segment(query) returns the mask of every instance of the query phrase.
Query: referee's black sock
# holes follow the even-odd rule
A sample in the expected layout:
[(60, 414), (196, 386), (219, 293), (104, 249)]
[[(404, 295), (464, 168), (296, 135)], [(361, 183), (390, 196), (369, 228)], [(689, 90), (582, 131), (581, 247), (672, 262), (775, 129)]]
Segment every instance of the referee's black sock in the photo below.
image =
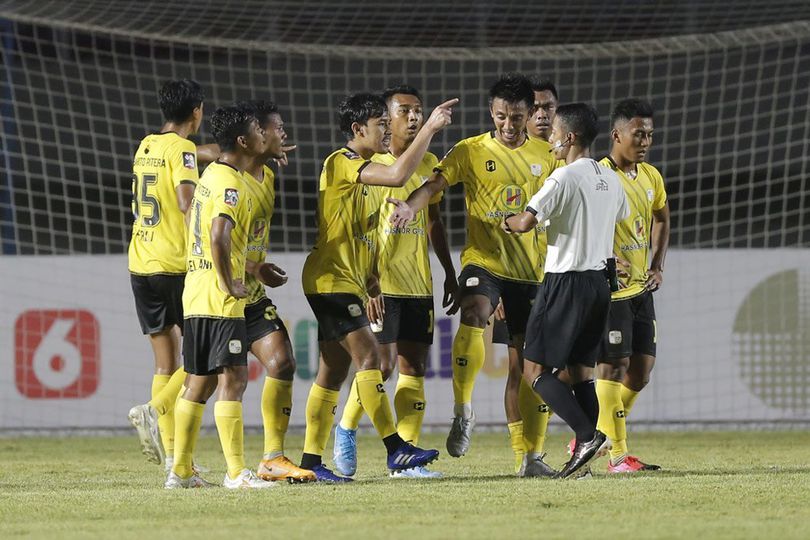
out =
[(594, 379), (577, 383), (571, 386), (576, 400), (595, 427), (598, 423), (599, 407), (598, 399), (596, 393)]
[(533, 389), (538, 393), (554, 412), (562, 418), (574, 431), (578, 441), (589, 441), (593, 438), (595, 431), (595, 426), (575, 398), (570, 387), (561, 381), (549, 371), (544, 371), (534, 384)]

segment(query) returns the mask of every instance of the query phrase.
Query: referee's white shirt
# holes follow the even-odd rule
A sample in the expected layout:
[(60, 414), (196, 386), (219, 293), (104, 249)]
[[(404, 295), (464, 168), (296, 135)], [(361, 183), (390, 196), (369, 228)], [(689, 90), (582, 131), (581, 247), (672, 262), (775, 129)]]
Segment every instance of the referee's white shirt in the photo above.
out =
[(540, 224), (548, 221), (547, 228), (548, 246), (545, 267), (545, 273), (559, 273), (575, 271), (601, 270), (605, 268), (605, 260), (613, 255), (613, 247), (615, 224), (629, 217), (630, 211), (621, 181), (615, 172), (590, 158), (579, 158), (570, 164), (555, 170), (529, 202), (527, 209), (535, 215)]

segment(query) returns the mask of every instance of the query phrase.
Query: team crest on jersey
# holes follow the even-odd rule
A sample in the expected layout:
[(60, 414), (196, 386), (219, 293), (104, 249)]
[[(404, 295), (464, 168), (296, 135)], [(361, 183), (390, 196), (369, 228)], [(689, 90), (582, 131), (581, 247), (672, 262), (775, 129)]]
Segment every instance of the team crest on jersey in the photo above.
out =
[(647, 197), (650, 202), (654, 200), (654, 190), (652, 189), (647, 189), (646, 191)]
[(509, 210), (522, 210), (525, 203), (522, 190), (518, 185), (511, 184), (503, 188), (501, 192), (500, 199), (505, 208)]
[(224, 203), (229, 206), (236, 207), (238, 203), (239, 199), (239, 195), (238, 190), (230, 188), (226, 188), (224, 195)]
[(496, 164), (494, 160), (487, 160), (485, 163), (485, 169), (490, 172), (494, 172), (496, 169)]
[(182, 152), (183, 162), (183, 166), (188, 169), (197, 169), (196, 161), (196, 157), (195, 153), (189, 152)]
[(634, 231), (637, 241), (643, 241), (646, 236), (645, 222), (642, 216), (637, 216), (634, 220), (633, 224), (634, 226)]
[(542, 174), (542, 165), (540, 164), (531, 164), (530, 166), (531, 174), (535, 176), (541, 176)]
[(261, 218), (255, 221), (253, 225), (251, 234), (252, 240), (260, 240), (264, 238), (267, 227), (267, 223), (265, 219)]

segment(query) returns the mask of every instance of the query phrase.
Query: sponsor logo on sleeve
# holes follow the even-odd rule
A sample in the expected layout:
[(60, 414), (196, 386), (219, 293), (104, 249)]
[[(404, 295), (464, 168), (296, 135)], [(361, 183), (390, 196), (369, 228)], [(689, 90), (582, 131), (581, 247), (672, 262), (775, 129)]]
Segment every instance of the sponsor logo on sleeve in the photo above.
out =
[(542, 174), (542, 165), (540, 164), (531, 164), (530, 166), (531, 174), (535, 176), (541, 176)]
[(230, 188), (226, 188), (224, 195), (224, 203), (228, 206), (232, 207), (236, 207), (238, 203), (239, 199), (239, 195), (238, 190)]
[(196, 169), (197, 167), (196, 161), (196, 157), (195, 153), (189, 152), (182, 152), (183, 162), (183, 166), (188, 169)]

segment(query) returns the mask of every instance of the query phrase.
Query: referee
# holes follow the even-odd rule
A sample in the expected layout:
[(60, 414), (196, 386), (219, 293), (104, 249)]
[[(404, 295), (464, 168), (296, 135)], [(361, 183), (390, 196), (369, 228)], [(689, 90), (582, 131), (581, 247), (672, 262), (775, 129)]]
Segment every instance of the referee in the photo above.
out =
[[(560, 106), (553, 121), (550, 142), (556, 158), (565, 160), (566, 166), (555, 170), (522, 213), (507, 217), (502, 225), (507, 232), (522, 233), (532, 231), (537, 224), (547, 222), (548, 248), (545, 264), (545, 278), (538, 291), (526, 329), (525, 358), (537, 365), (526, 369), (525, 375), (534, 379), (533, 388), (543, 399), (576, 433), (576, 444), (571, 458), (559, 473), (559, 477), (566, 478), (588, 463), (607, 443), (605, 434), (597, 430), (598, 406), (593, 377), (595, 363), (601, 356), (610, 305), (609, 264), (612, 254), (615, 224), (629, 216), (629, 209), (621, 182), (616, 173), (591, 158), (589, 148), (598, 133), (598, 118), (594, 109), (583, 102)], [(557, 375), (563, 370), (568, 370), (571, 386), (559, 380)]]

